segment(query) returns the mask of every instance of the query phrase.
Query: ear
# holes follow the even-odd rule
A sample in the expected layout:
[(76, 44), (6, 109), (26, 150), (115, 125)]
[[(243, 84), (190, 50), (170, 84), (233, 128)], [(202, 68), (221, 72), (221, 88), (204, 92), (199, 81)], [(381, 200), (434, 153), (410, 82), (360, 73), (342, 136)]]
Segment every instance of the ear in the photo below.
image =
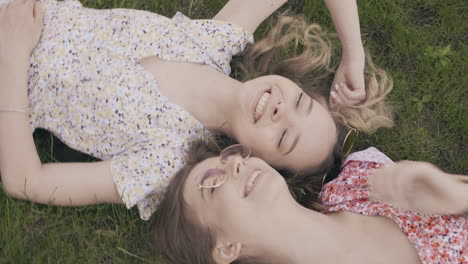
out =
[(217, 264), (228, 264), (232, 262), (238, 258), (240, 254), (241, 247), (242, 247), (241, 243), (233, 242), (217, 242), (217, 244), (212, 253), (214, 259)]

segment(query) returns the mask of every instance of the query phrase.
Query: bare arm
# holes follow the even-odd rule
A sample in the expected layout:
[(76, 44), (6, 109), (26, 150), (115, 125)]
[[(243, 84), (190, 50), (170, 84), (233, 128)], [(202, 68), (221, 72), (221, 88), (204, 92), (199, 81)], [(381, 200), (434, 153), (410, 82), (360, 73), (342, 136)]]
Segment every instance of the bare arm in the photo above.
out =
[(365, 99), (366, 95), (364, 76), (365, 56), (360, 33), (360, 28), (358, 12), (356, 0), (323, 0), (328, 8), (331, 15), (342, 46), (342, 56), (340, 64), (335, 74), (331, 89), (329, 102), (332, 107), (340, 105), (356, 105), (360, 103)]
[(270, 15), (285, 3), (288, 1), (286, 0), (230, 0), (220, 11), (213, 19), (220, 20), (233, 23), (244, 28), (249, 31), (253, 33), (262, 22)]
[(337, 32), (340, 39), (343, 51), (343, 56), (350, 59), (361, 60), (364, 62), (364, 52), (360, 32), (360, 26), (356, 0), (324, 0), (324, 1), (328, 8), (333, 20)]
[[(356, 0), (323, 0), (328, 8), (333, 20), (342, 45), (344, 57), (352, 59), (364, 61), (364, 52), (361, 39), (358, 13)], [(280, 7), (288, 1), (286, 0), (230, 0), (213, 19), (231, 22), (243, 27), (253, 33), (260, 24), (265, 19)]]
[[(38, 156), (32, 136), (28, 115), (10, 110), (28, 109), (27, 90), (27, 71), (30, 52), (38, 40), (42, 29), (42, 14), (33, 0), (29, 0), (25, 2), (16, 0), (7, 8), (0, 8), (0, 79), (2, 83), (0, 90), (0, 168), (2, 184), (8, 194), (19, 199), (27, 199), (41, 203), (60, 205), (82, 205), (107, 202), (118, 203), (122, 202), (116, 190), (111, 176), (109, 162), (62, 164), (42, 164)], [(18, 21), (27, 21), (22, 24)], [(34, 17), (31, 19), (34, 10)]]
[[(365, 60), (364, 51), (361, 39), (358, 12), (355, 0), (324, 0), (330, 12), (342, 44), (343, 52), (341, 63), (335, 74), (330, 95), (330, 105), (333, 107), (341, 105), (357, 105), (365, 99), (366, 95), (364, 77), (363, 73)], [(264, 20), (288, 0), (230, 0), (213, 19), (221, 20), (233, 23), (242, 27), (253, 33), (263, 20)]]
[(431, 164), (425, 162), (401, 161), (393, 165), (378, 170), (369, 177), (369, 184), (371, 188), (371, 195), (374, 200), (385, 202), (399, 208), (413, 210), (421, 213), (434, 214), (463, 214), (468, 212), (468, 184), (466, 184), (468, 176), (464, 175), (454, 175), (446, 173)]
[[(12, 112), (0, 112), (0, 163), (2, 184), (8, 194), (19, 199), (25, 199), (40, 203), (58, 205), (74, 206), (101, 203), (122, 203), (111, 176), (109, 161), (86, 163), (42, 164), (38, 156), (33, 139), (28, 116), (24, 114)], [(0, 78), (3, 82), (2, 89), (7, 86), (15, 90), (25, 90), (27, 73), (27, 66), (14, 66), (10, 64), (10, 66), (0, 66)], [(19, 97), (10, 97), (11, 108), (26, 108), (23, 98)]]

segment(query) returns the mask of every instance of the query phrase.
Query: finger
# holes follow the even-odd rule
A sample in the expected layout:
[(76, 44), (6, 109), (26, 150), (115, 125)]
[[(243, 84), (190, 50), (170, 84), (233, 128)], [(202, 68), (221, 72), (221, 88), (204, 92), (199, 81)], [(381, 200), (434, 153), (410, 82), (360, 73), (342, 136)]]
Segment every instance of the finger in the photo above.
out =
[[(362, 92), (360, 91), (352, 91), (345, 83), (341, 83), (339, 90), (340, 91), (339, 94), (340, 94), (347, 99), (349, 104), (352, 105), (356, 105), (363, 101), (364, 98), (365, 100), (365, 92), (363, 97), (358, 95)], [(352, 96), (349, 95), (352, 94)]]
[(36, 29), (37, 39), (39, 40), (44, 28), (44, 13), (42, 10), (42, 4), (37, 2), (34, 8), (34, 21)]
[(337, 104), (335, 99), (333, 98), (331, 93), (334, 92), (334, 96), (336, 97), (337, 96), (337, 92), (338, 84), (337, 82), (334, 82), (331, 87), (330, 92), (330, 99), (333, 103), (335, 105)]
[(338, 88), (336, 88), (336, 92), (338, 99), (339, 97), (344, 104), (342, 105), (352, 105), (356, 102), (353, 100), (351, 100), (344, 95), (343, 92), (343, 88), (342, 86), (338, 86)]
[(336, 82), (333, 86), (333, 90), (336, 92), (339, 88), (339, 84), (343, 82)]
[(332, 107), (336, 105), (336, 103), (334, 99), (331, 95), (330, 93), (329, 100), (329, 105), (332, 106)]
[(335, 104), (336, 104), (336, 103), (331, 93), (334, 91), (335, 91), (335, 95), (336, 97), (336, 90), (335, 90), (336, 82), (334, 81), (331, 86), (330, 88), (330, 92), (329, 101), (330, 105)]
[(455, 178), (456, 179), (461, 182), (466, 183), (468, 183), (468, 175), (453, 175)]
[[(358, 73), (356, 73), (349, 78), (347, 83), (350, 87), (351, 90), (364, 89), (365, 87), (364, 76), (362, 72)], [(359, 76), (360, 77), (355, 77), (355, 76)]]
[(335, 88), (336, 83), (334, 80), (332, 84), (330, 87), (330, 92), (333, 91), (334, 91), (334, 86)]
[(34, 1), (36, 2), (34, 6), (33, 13), (35, 20), (36, 23), (40, 23), (42, 27), (43, 23), (44, 16), (42, 3)]
[(334, 91), (333, 90), (330, 94), (331, 98), (332, 97), (335, 104), (336, 105), (345, 105), (343, 101), (342, 102), (342, 98), (338, 96), (338, 94)]
[(345, 97), (354, 101), (356, 101), (360, 102), (365, 99), (365, 89), (358, 88), (354, 90), (352, 90), (344, 83), (343, 82), (341, 86), (340, 84), (340, 89), (342, 93)]
[(387, 203), (392, 202), (392, 198), (394, 195), (394, 191), (391, 187), (393, 186), (392, 179), (392, 173), (393, 169), (390, 167), (386, 168), (381, 168), (377, 170), (373, 173), (369, 175), (368, 180), (369, 187), (371, 192), (371, 196), (373, 200)]

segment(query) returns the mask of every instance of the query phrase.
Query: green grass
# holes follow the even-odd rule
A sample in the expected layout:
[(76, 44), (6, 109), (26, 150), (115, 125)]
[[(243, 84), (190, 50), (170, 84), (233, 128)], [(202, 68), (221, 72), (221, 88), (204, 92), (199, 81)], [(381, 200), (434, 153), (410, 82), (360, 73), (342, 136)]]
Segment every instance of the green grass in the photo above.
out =
[[(466, 62), (468, 30), (466, 20), (468, 8), (465, 0), (399, 0), (393, 1), (359, 0), (359, 8), (363, 40), (378, 64), (389, 71), (395, 83), (390, 99), (396, 110), (396, 126), (389, 130), (380, 130), (370, 137), (360, 136), (357, 148), (361, 149), (367, 146), (376, 146), (394, 160), (407, 159), (429, 161), (452, 173), (468, 173), (467, 141), (468, 131), (467, 99), (468, 95), (466, 70), (468, 66)], [(64, 208), (39, 205), (9, 198), (0, 189), (0, 264), (9, 263), (160, 263), (151, 253), (149, 242), (150, 224), (139, 219), (136, 209), (128, 210), (122, 206), (104, 205), (75, 208)], [(178, 9), (193, 18), (212, 17), (226, 1), (208, 0), (82, 0), (85, 6), (100, 8), (111, 8), (115, 7), (145, 9), (172, 17)], [(62, 161), (90, 161), (94, 159), (69, 149), (45, 131), (37, 131), (34, 136), (43, 162)], [(316, 0), (291, 0), (287, 6), (294, 12), (303, 13), (309, 19), (333, 31), (331, 19), (322, 1)], [(268, 22), (261, 26), (260, 32), (268, 29)]]

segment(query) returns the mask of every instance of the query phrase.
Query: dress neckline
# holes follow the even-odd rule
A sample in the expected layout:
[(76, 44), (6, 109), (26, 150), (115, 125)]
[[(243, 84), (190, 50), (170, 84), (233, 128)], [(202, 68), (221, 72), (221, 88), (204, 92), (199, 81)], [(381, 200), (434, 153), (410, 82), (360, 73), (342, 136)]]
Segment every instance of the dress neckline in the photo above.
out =
[[(167, 105), (176, 110), (177, 112), (182, 114), (184, 116), (179, 116), (180, 119), (184, 119), (188, 121), (187, 126), (194, 127), (198, 131), (202, 132), (203, 136), (213, 139), (214, 137), (212, 133), (206, 128), (204, 126), (201, 122), (192, 115), (184, 108), (173, 102), (158, 88), (158, 82), (155, 76), (150, 72), (146, 70), (140, 62), (141, 58), (137, 58), (135, 62), (135, 66), (137, 70), (137, 72), (141, 73), (149, 83), (154, 85), (155, 90), (158, 94), (160, 99), (164, 105)], [(165, 58), (160, 58), (163, 59)]]

